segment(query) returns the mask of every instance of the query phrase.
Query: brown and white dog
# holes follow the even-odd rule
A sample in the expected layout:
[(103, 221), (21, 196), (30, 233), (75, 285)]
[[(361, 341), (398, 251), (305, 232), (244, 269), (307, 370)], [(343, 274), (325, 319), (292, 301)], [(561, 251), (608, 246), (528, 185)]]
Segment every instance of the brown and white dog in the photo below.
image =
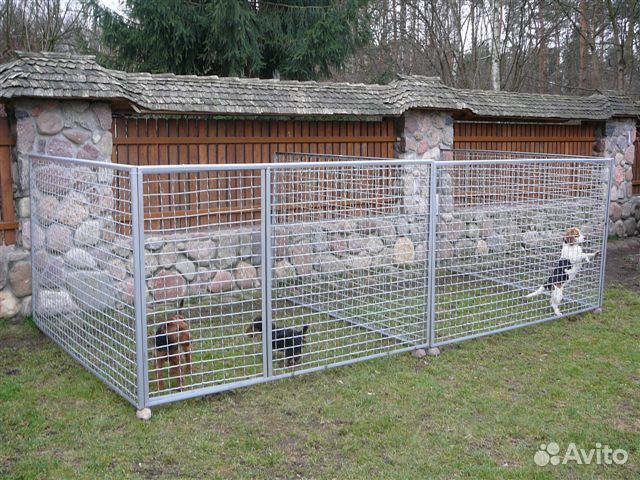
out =
[[(184, 367), (187, 374), (192, 374), (191, 348), (191, 338), (188, 326), (185, 319), (182, 315), (177, 314), (168, 321), (157, 327), (155, 338), (155, 351), (156, 373), (158, 380), (158, 391), (164, 390), (163, 374), (162, 370), (167, 361), (169, 364), (169, 378), (178, 378), (179, 391), (184, 387), (183, 378), (185, 376)], [(178, 307), (182, 308), (182, 301)]]
[(543, 294), (545, 290), (551, 292), (551, 305), (556, 315), (561, 316), (559, 306), (563, 298), (563, 289), (567, 283), (574, 280), (581, 268), (583, 263), (588, 263), (600, 252), (588, 253), (584, 253), (581, 246), (584, 241), (584, 237), (579, 228), (572, 227), (565, 232), (561, 254), (558, 264), (554, 269), (552, 274), (543, 285), (525, 297), (530, 298)]

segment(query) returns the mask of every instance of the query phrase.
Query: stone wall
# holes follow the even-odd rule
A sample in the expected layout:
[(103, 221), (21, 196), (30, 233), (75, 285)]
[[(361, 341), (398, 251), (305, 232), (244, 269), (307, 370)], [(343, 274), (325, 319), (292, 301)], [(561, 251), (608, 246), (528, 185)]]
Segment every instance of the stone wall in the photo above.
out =
[[(403, 215), (399, 210), (395, 217), (355, 218), (340, 220), (325, 220), (303, 224), (275, 225), (273, 231), (273, 281), (276, 288), (285, 282), (294, 281), (304, 284), (329, 281), (335, 274), (358, 277), (371, 267), (390, 272), (403, 268), (410, 268), (424, 262), (426, 258), (426, 218), (414, 226), (415, 232), (409, 231)], [(183, 232), (164, 236), (148, 235), (145, 241), (145, 260), (147, 287), (147, 311), (163, 311), (184, 295), (211, 304), (223, 303), (260, 296), (261, 276), (261, 235), (259, 226), (244, 226), (239, 228), (215, 229), (210, 233)], [(133, 286), (131, 249), (128, 241), (124, 238), (112, 245), (114, 254), (119, 256), (125, 265), (118, 269), (110, 267), (109, 271), (122, 272), (118, 296), (124, 305), (133, 305)]]
[(620, 119), (618, 120), (611, 120), (606, 123), (603, 134), (596, 142), (596, 149), (602, 156), (614, 158), (615, 162), (611, 194), (609, 234), (620, 238), (640, 234), (638, 227), (640, 223), (640, 197), (632, 195), (633, 166), (635, 154), (634, 142), (636, 137), (636, 121), (632, 119)]
[(31, 208), (29, 194), (29, 154), (36, 153), (100, 161), (110, 161), (112, 146), (112, 137), (109, 131), (112, 120), (110, 105), (104, 102), (70, 101), (65, 102), (20, 100), (13, 105), (12, 112), (15, 118), (12, 126), (15, 130), (16, 142), (12, 172), (14, 181), (13, 190), (19, 221), (19, 231), (16, 245), (8, 247), (1, 247), (0, 258), (0, 318), (10, 318), (20, 314), (25, 316), (31, 314), (31, 264), (30, 253), (32, 245), (32, 235), (30, 221)]

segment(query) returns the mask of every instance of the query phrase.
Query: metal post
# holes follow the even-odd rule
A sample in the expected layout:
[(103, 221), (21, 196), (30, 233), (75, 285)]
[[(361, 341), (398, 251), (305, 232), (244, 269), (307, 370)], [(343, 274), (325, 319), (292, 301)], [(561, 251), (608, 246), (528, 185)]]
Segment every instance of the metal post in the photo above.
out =
[(437, 255), (436, 256), (437, 242), (437, 231), (438, 203), (437, 188), (439, 168), (434, 163), (430, 163), (430, 170), (429, 209), (428, 252), (428, 271), (427, 288), (428, 292), (427, 307), (426, 335), (429, 346), (433, 346), (435, 339), (435, 304), (436, 294), (435, 278)]
[[(38, 306), (40, 303), (39, 296), (41, 279), (39, 273), (35, 267), (33, 241), (34, 223), (34, 216), (38, 214), (33, 209), (29, 217), (30, 230), (32, 237), (30, 252), (31, 271), (32, 279), (32, 311), (30, 313), (35, 324), (39, 326), (38, 313)], [(30, 205), (35, 205), (33, 192), (35, 191), (34, 159), (30, 155), (29, 160), (29, 191)]]
[(135, 169), (130, 172), (132, 222), (131, 226), (132, 232), (132, 241), (134, 268), (134, 286), (135, 294), (134, 298), (135, 318), (136, 353), (137, 377), (137, 407), (141, 409), (146, 408), (149, 403), (148, 351), (147, 340), (146, 295), (145, 270), (144, 223), (143, 173)]
[(271, 242), (272, 238), (271, 217), (271, 172), (269, 166), (261, 171), (261, 248), (262, 280), (262, 321), (263, 343), (263, 375), (268, 378), (273, 377), (272, 341), (271, 343), (272, 331), (272, 249)]
[(609, 212), (611, 197), (611, 187), (613, 180), (613, 173), (615, 166), (615, 161), (612, 157), (608, 165), (609, 171), (609, 176), (607, 186), (607, 191), (605, 203), (605, 209), (603, 223), (602, 255), (599, 276), (599, 283), (598, 304), (600, 308), (603, 304), (606, 257), (607, 243), (609, 232)]

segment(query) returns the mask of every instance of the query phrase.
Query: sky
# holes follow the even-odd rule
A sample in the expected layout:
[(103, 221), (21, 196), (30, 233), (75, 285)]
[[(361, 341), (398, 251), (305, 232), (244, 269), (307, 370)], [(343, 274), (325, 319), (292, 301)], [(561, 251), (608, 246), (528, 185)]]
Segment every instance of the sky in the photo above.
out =
[(122, 10), (122, 8), (121, 4), (122, 0), (100, 0), (100, 3), (104, 5), (110, 9), (119, 12), (123, 11)]

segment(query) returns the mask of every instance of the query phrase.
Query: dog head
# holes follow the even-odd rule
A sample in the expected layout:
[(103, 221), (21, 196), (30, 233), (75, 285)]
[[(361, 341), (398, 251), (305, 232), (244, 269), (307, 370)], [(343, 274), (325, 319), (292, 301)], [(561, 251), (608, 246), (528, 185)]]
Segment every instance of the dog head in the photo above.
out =
[(156, 335), (166, 335), (167, 333), (171, 333), (176, 330), (180, 322), (184, 322), (184, 318), (182, 315), (176, 314), (161, 324), (156, 328)]
[(258, 315), (253, 321), (247, 328), (246, 330), (246, 334), (250, 337), (252, 337), (262, 332), (262, 317)]
[(581, 232), (579, 228), (575, 227), (570, 227), (572, 228), (567, 229), (565, 233), (563, 241), (567, 244), (572, 245), (578, 245), (584, 242), (584, 237)]

